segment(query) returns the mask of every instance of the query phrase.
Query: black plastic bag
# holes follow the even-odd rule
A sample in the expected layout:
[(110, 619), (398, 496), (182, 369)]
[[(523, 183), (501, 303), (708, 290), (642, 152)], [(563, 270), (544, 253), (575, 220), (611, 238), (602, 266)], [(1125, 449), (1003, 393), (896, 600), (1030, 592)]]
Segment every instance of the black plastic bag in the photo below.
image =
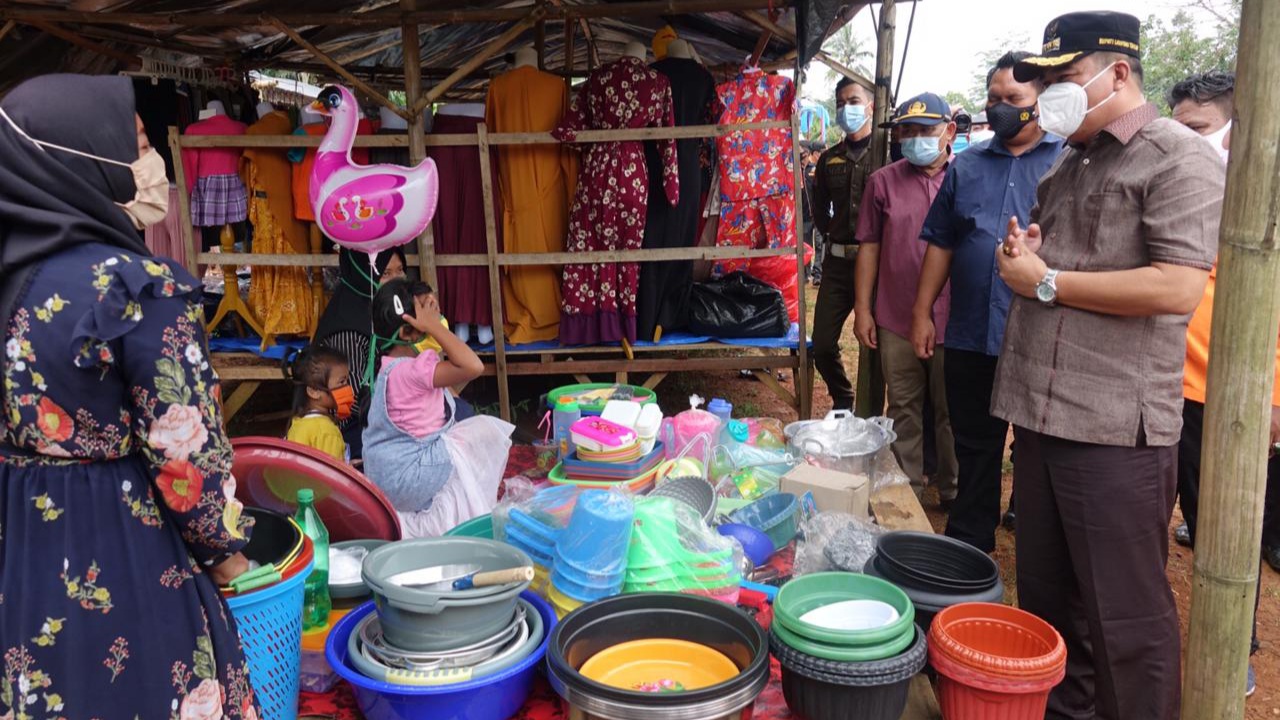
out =
[(781, 291), (741, 270), (718, 279), (692, 285), (689, 298), (689, 320), (688, 331), (694, 334), (726, 338), (768, 338), (785, 336), (789, 328), (789, 318)]

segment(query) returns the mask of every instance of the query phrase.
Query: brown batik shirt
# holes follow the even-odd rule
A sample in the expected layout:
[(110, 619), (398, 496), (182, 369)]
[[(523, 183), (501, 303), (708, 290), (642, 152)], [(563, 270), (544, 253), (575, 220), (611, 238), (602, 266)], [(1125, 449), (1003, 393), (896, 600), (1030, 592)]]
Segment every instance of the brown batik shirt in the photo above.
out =
[[(1064, 271), (1119, 271), (1163, 263), (1209, 270), (1215, 261), (1224, 184), (1223, 163), (1201, 137), (1172, 120), (1161, 118), (1154, 105), (1147, 104), (1116, 119), (1086, 146), (1067, 149), (1039, 184), (1032, 221), (1040, 224), (1043, 241), (1039, 254), (1049, 267)], [(992, 413), (1022, 428), (1069, 440), (1113, 446), (1169, 446), (1177, 443), (1181, 431), (1182, 383), (1188, 315), (1121, 317), (1058, 305), (1051, 307), (1019, 295), (1011, 306), (992, 402)]]

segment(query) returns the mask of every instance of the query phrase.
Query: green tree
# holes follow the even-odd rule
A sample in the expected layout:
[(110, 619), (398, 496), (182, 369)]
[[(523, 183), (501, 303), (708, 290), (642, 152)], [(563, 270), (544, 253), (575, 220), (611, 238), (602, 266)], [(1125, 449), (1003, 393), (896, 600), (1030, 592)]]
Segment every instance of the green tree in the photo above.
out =
[[(1241, 0), (1199, 0), (1180, 9), (1167, 23), (1152, 15), (1143, 23), (1142, 32), (1144, 79), (1144, 90), (1148, 99), (1157, 104), (1165, 115), (1172, 113), (1166, 100), (1173, 85), (1190, 75), (1216, 69), (1234, 70), (1237, 50)], [(1201, 10), (1213, 17), (1213, 29), (1205, 33), (1197, 24), (1189, 8)]]
[(953, 110), (957, 108), (962, 107), (972, 113), (976, 112), (977, 110), (985, 105), (985, 90), (984, 93), (984, 102), (980, 104), (975, 104), (972, 100), (962, 93), (953, 90), (946, 93), (943, 98)]
[(1038, 47), (1024, 34), (1013, 36), (1000, 40), (989, 49), (977, 54), (978, 62), (972, 76), (972, 81), (965, 106), (971, 108), (982, 108), (986, 106), (987, 98), (987, 73), (1006, 52), (1019, 50), (1026, 51), (1033, 51)]
[(854, 32), (850, 22), (828, 38), (822, 48), (831, 57), (848, 68), (866, 77), (871, 77), (868, 63), (874, 58), (874, 52)]

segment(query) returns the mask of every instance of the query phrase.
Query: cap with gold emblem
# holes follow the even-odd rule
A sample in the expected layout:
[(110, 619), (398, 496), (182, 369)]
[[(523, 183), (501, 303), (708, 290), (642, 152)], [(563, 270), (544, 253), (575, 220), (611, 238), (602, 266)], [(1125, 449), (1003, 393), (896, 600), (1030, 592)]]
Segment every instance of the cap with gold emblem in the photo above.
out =
[(893, 117), (887, 122), (882, 124), (882, 127), (891, 127), (906, 124), (934, 125), (952, 120), (950, 106), (938, 95), (926, 92), (911, 98), (899, 105)]
[(1038, 77), (1050, 68), (1064, 66), (1091, 52), (1117, 52), (1140, 58), (1140, 21), (1132, 15), (1115, 12), (1098, 11), (1069, 13), (1056, 18), (1046, 26), (1041, 54), (1024, 59), (1015, 65), (1013, 73), (1017, 82), (1027, 82)]

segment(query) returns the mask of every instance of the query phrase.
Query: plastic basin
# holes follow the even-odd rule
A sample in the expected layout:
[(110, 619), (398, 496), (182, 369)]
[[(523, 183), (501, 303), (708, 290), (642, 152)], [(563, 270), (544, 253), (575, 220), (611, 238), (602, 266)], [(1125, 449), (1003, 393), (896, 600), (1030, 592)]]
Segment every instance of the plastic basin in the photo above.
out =
[(881, 642), (862, 645), (848, 645), (816, 640), (797, 634), (781, 622), (775, 622), (770, 629), (777, 635), (779, 640), (788, 646), (803, 653), (822, 659), (840, 662), (863, 662), (879, 660), (897, 655), (911, 644), (913, 637), (912, 632), (904, 632), (893, 638)]
[(400, 572), (436, 565), (474, 564), (482, 571), (497, 570), (531, 565), (530, 557), (519, 549), (498, 541), (461, 537), (442, 537), (400, 541), (378, 548), (366, 558), (362, 572), (363, 580), (373, 593), (385, 638), (389, 643), (407, 650), (429, 652), (467, 645), (490, 636), (508, 624), (514, 615), (517, 598), (529, 584), (525, 582), (476, 589), (434, 591), (421, 588), (402, 587), (388, 582), (388, 578)]
[[(365, 604), (342, 619), (334, 628), (326, 645), (326, 656), (329, 663), (342, 678), (351, 684), (360, 711), (367, 720), (483, 720), (514, 717), (527, 700), (550, 639), (550, 632), (545, 632), (543, 640), (535, 650), (516, 665), (489, 676), (458, 684), (426, 687), (401, 686), (373, 680), (358, 673), (348, 663), (348, 640), (357, 623), (374, 609), (372, 604)], [(529, 591), (520, 597), (534, 607), (542, 618), (544, 629), (552, 629), (556, 623), (555, 614), (547, 603)]]
[(835, 663), (801, 653), (780, 642), (776, 635), (771, 637), (771, 648), (780, 665), (784, 698), (788, 707), (793, 713), (806, 720), (898, 720), (906, 707), (911, 680), (923, 667), (927, 659), (927, 643), (924, 631), (913, 627), (913, 641), (905, 651), (891, 658), (859, 663)]
[[(769, 659), (766, 634), (750, 616), (727, 604), (712, 599), (682, 594), (621, 595), (585, 606), (568, 615), (553, 632), (548, 651), (548, 673), (551, 686), (570, 706), (568, 717), (616, 720), (647, 720), (704, 719), (740, 717), (768, 683)], [(705, 646), (726, 656), (740, 669), (738, 674), (727, 680), (705, 688), (673, 693), (655, 693), (612, 687), (586, 678), (577, 670), (598, 653), (621, 643), (658, 638), (682, 640)]]
[(908, 531), (895, 531), (880, 537), (877, 543), (877, 552), (882, 560), (882, 566), (915, 587), (938, 592), (959, 593), (979, 592), (991, 588), (999, 579), (999, 567), (987, 554), (963, 541), (937, 534)]
[(731, 522), (749, 525), (765, 533), (773, 544), (775, 552), (785, 546), (795, 537), (800, 509), (799, 502), (795, 495), (788, 493), (777, 493), (764, 497), (745, 507), (733, 512), (730, 516)]
[(1028, 613), (1008, 606), (984, 603), (967, 603), (950, 607), (939, 612), (930, 631), (930, 662), (939, 675), (938, 696), (943, 714), (949, 720), (984, 720), (989, 717), (1004, 720), (1037, 720), (1043, 717), (1050, 691), (1065, 677), (1066, 651), (1062, 637), (1047, 623)]
[(717, 527), (717, 532), (723, 536), (735, 538), (743, 548), (745, 554), (757, 567), (766, 563), (775, 551), (772, 541), (766, 534), (752, 526), (738, 523), (725, 523)]
[(493, 514), (485, 514), (464, 522), (446, 532), (445, 536), (458, 537), (473, 537), (487, 539), (494, 539)]
[(863, 570), (866, 575), (887, 580), (903, 590), (911, 600), (916, 610), (916, 622), (923, 628), (929, 629), (936, 614), (947, 607), (958, 604), (971, 602), (1000, 603), (1004, 596), (1004, 584), (998, 577), (994, 586), (984, 591), (959, 593), (946, 593), (920, 589), (901, 579), (890, 571), (884, 569), (878, 553), (868, 560)]
[[(793, 633), (816, 642), (854, 647), (876, 646), (898, 640), (905, 634), (910, 635), (915, 630), (915, 608), (906, 593), (887, 581), (866, 575), (843, 572), (824, 572), (797, 577), (783, 585), (774, 602), (775, 619)], [(803, 620), (803, 616), (813, 610), (848, 600), (875, 600), (888, 604), (898, 613), (898, 618), (881, 627), (857, 630), (834, 629)]]
[[(356, 582), (336, 584), (331, 581), (328, 588), (332, 600), (360, 600), (367, 599), (370, 594), (369, 589), (362, 580)], [(335, 543), (330, 546), (334, 549), (344, 549), (354, 547), (362, 547), (370, 552), (386, 544), (388, 541), (377, 539), (369, 539), (365, 540), (352, 540)]]

